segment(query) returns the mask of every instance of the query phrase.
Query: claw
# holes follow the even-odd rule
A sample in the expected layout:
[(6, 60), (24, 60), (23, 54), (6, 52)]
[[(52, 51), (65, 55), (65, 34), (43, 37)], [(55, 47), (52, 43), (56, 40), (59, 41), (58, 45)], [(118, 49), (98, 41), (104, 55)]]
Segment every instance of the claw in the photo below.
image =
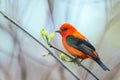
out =
[(74, 59), (73, 58), (71, 62), (74, 62), (74, 64), (78, 62), (79, 60), (79, 59), (76, 55)]
[(81, 59), (79, 63), (78, 62), (78, 66), (80, 66), (83, 60)]

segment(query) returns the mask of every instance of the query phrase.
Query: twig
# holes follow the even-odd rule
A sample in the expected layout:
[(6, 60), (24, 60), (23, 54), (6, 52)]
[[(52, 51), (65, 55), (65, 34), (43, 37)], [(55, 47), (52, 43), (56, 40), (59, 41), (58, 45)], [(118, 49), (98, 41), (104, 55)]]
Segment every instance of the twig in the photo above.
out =
[(72, 71), (69, 69), (71, 68), (69, 68), (56, 56), (43, 44), (39, 41), (33, 36), (24, 29), (13, 20), (6, 15), (2, 12), (0, 11), (1, 14), (8, 20), (19, 28), (24, 32), (27, 34), (39, 44), (45, 48), (58, 62), (67, 70), (78, 80), (80, 80), (78, 76)]
[[(96, 80), (100, 80), (95, 76), (97, 75), (95, 75), (88, 69), (78, 61), (75, 63), (79, 64), (77, 65), (80, 66), (90, 73), (95, 79), (96, 77)], [(53, 48), (62, 53), (69, 57), (71, 59), (75, 59), (73, 58), (69, 55), (61, 50), (57, 48), (52, 45), (49, 46), (52, 48)]]

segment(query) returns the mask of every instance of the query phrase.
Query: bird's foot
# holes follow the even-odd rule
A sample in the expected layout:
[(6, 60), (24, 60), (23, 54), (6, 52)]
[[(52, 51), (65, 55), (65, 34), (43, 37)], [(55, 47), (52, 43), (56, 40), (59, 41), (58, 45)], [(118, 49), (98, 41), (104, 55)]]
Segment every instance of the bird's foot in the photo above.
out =
[(78, 64), (78, 66), (80, 66), (83, 60), (81, 59)]
[(73, 58), (71, 62), (74, 62), (74, 64), (78, 62), (79, 60), (80, 59), (76, 56), (74, 59)]

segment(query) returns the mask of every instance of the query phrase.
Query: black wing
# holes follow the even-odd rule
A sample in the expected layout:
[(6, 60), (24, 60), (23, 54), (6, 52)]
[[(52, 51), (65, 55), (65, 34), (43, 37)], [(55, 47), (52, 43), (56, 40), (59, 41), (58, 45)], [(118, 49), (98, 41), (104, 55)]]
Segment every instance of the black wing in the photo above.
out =
[(66, 40), (67, 44), (85, 53), (95, 58), (97, 58), (97, 54), (96, 56), (93, 52), (95, 49), (89, 42), (85, 40), (79, 39), (71, 35), (70, 35), (66, 37)]

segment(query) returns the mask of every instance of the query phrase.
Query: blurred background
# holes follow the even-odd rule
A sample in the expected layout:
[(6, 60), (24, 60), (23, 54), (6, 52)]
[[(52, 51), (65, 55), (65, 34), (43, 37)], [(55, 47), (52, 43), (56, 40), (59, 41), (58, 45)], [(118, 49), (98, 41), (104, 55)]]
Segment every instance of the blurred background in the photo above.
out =
[[(80, 32), (86, 36), (89, 40), (96, 48), (102, 61), (109, 67), (111, 71), (110, 72), (106, 72), (101, 69), (95, 62), (89, 59), (84, 60), (82, 63), (84, 65), (89, 69), (101, 80), (120, 80), (120, 45), (119, 41), (120, 41), (120, 6), (120, 0), (0, 0), (0, 11), (1, 11), (7, 15), (19, 24), (27, 31), (40, 41), (46, 45), (49, 48), (43, 40), (41, 36), (40, 31), (43, 27), (48, 31), (48, 33), (54, 32), (55, 30), (59, 29), (60, 25), (67, 22), (75, 26)], [(42, 53), (47, 53), (47, 51), (40, 45), (13, 24), (6, 19), (0, 14), (0, 80), (77, 80), (51, 56), (44, 57), (43, 58)], [(72, 63), (64, 63), (67, 65), (79, 76), (81, 80), (95, 80), (95, 78), (82, 68), (77, 66)], [(65, 50), (62, 45), (61, 41), (61, 37), (59, 34), (55, 34), (55, 38), (54, 38), (52, 43), (60, 49), (64, 51), (66, 51)], [(58, 52), (53, 49), (50, 50), (56, 55), (59, 56), (59, 52)]]

